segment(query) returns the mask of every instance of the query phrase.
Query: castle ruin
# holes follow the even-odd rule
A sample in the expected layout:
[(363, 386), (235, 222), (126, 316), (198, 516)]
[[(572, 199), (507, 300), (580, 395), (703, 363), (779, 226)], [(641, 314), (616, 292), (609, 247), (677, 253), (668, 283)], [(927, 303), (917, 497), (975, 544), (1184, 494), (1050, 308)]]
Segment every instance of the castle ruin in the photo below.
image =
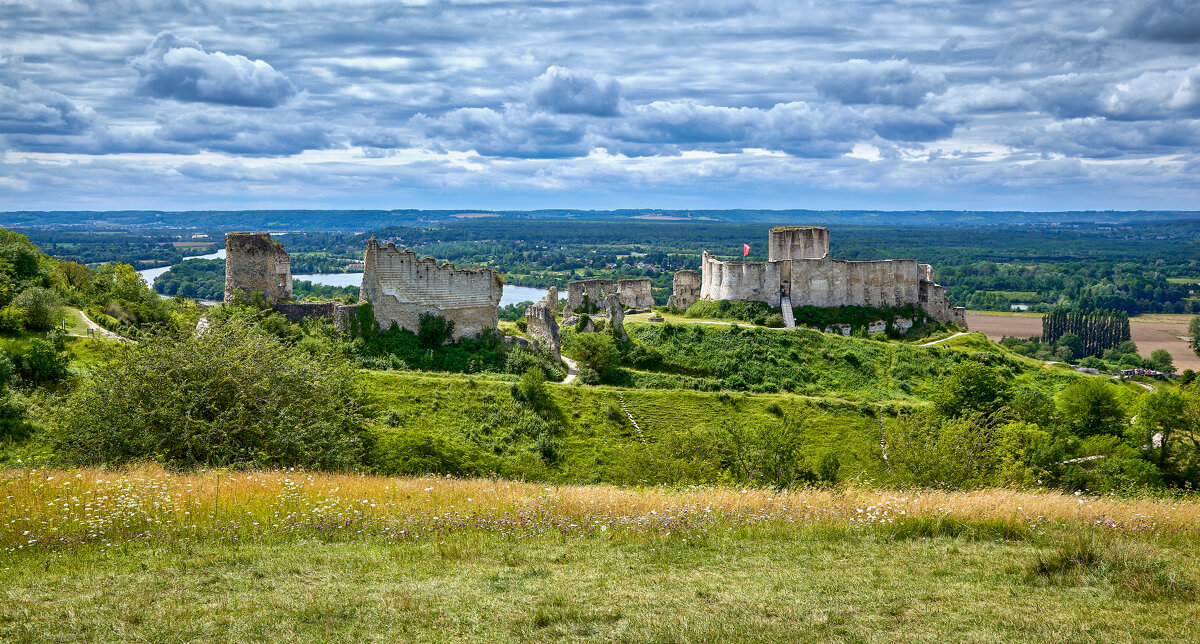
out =
[(685, 310), (700, 298), (701, 288), (701, 274), (693, 270), (679, 270), (674, 274), (673, 283), (673, 293), (668, 300), (668, 305), (680, 310)]
[[(944, 287), (935, 283), (933, 267), (913, 259), (899, 259), (868, 261), (849, 261), (829, 258), (829, 231), (821, 226), (776, 227), (770, 231), (767, 262), (721, 261), (703, 251), (699, 300), (746, 300), (766, 302), (771, 307), (785, 307), (784, 319), (791, 319), (790, 308), (796, 306), (834, 307), (851, 305), (877, 307), (919, 306), (937, 321), (966, 327), (965, 308), (953, 306), (945, 295)], [(686, 288), (680, 293), (677, 279), (676, 293), (684, 302), (691, 291)], [(690, 284), (685, 277), (682, 285)]]
[[(381, 248), (376, 238), (370, 238), (364, 256), (364, 271), (360, 291), (360, 304), (369, 302), (379, 326), (385, 330), (395, 324), (416, 333), (422, 313), (437, 315), (454, 323), (453, 338), (471, 337), (497, 326), (497, 309), (502, 291), (502, 283), (497, 273), (490, 269), (457, 269), (450, 263), (438, 265), (433, 257), (419, 259), (412, 250), (399, 251), (392, 242)], [(334, 302), (291, 302), (292, 282), (289, 257), (280, 242), (272, 240), (269, 234), (236, 232), (226, 235), (226, 270), (225, 303), (231, 303), (239, 292), (248, 297), (260, 291), (276, 310), (292, 321), (308, 318), (330, 319), (338, 330), (345, 330), (360, 306)]]
[(376, 320), (383, 329), (390, 328), (393, 323), (416, 333), (422, 313), (436, 315), (454, 323), (453, 334), (454, 339), (474, 336), (486, 329), (494, 329), (497, 325), (497, 308), (501, 298), (503, 285), (497, 272), (491, 269), (457, 269), (450, 262), (439, 266), (433, 257), (419, 258), (413, 250), (400, 250), (391, 242), (381, 247), (373, 236), (366, 246), (360, 301), (370, 302)]
[(233, 232), (227, 234), (225, 239), (226, 257), (226, 275), (224, 302), (231, 303), (239, 291), (247, 297), (259, 291), (270, 303), (292, 298), (292, 278), (290, 268), (290, 258), (280, 242), (272, 240), (269, 233)]
[(651, 280), (646, 278), (616, 280), (604, 279), (581, 280), (568, 282), (568, 303), (565, 313), (569, 315), (577, 310), (583, 309), (585, 297), (591, 305), (598, 307), (602, 299), (610, 295), (618, 295), (622, 304), (627, 308), (650, 308), (655, 304), (651, 290)]

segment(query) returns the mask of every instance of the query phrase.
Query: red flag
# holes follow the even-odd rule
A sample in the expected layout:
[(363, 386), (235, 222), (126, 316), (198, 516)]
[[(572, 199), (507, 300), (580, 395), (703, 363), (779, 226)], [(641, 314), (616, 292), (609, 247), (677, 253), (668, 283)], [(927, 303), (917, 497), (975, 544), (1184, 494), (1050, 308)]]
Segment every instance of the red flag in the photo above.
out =
[(748, 256), (748, 255), (750, 251), (750, 246), (747, 244), (743, 244), (743, 255), (744, 257)]

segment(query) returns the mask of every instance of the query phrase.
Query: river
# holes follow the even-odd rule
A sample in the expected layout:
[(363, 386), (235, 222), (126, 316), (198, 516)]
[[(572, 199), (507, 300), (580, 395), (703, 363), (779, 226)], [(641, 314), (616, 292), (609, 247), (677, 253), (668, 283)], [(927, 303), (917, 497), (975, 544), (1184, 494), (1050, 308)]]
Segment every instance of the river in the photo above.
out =
[[(360, 286), (362, 279), (362, 273), (334, 273), (332, 274), (301, 274), (293, 275), (293, 280), (298, 281), (302, 280), (324, 285), (339, 286)], [(547, 293), (547, 289), (509, 285), (505, 285), (502, 292), (500, 306), (519, 303), (523, 301), (536, 301), (542, 299)], [(155, 278), (168, 271), (171, 267), (160, 267), (139, 271), (145, 281), (152, 286)], [(224, 259), (226, 250), (222, 249), (213, 253), (186, 258), (184, 261), (195, 259)]]

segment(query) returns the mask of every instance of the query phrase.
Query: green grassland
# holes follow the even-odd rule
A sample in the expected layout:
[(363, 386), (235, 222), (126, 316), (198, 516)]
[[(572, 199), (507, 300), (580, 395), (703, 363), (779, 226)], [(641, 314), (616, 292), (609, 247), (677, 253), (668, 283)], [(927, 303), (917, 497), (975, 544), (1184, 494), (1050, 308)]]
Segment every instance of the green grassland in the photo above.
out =
[[(785, 425), (798, 436), (800, 454), (814, 463), (831, 450), (836, 452), (847, 475), (869, 477), (878, 471), (880, 429), (874, 405), (812, 399), (794, 395), (624, 389), (549, 384), (550, 402), (547, 416), (556, 426), (551, 433), (557, 446), (554, 459), (541, 459), (535, 447), (545, 422), (513, 398), (510, 382), (448, 375), (398, 372), (368, 372), (369, 387), (382, 410), (397, 410), (396, 428), (384, 429), (377, 442), (376, 466), (383, 474), (441, 470), (459, 474), (484, 474), (493, 471), (503, 476), (527, 479), (634, 484), (685, 484), (721, 480), (718, 464), (730, 444), (744, 432), (769, 425)], [(392, 456), (397, 452), (439, 455), (424, 471), (410, 457), (396, 462)], [(641, 430), (640, 435), (622, 409), (621, 398)], [(446, 437), (460, 441), (454, 450), (440, 442)]]
[[(299, 542), (287, 545), (130, 547), (115, 552), (33, 556), (7, 562), (0, 572), (0, 637), (11, 642), (68, 641), (143, 641), (170, 642), (399, 640), (417, 642), (478, 641), (501, 642), (586, 641), (657, 642), (890, 642), (900, 638), (912, 642), (1065, 642), (1194, 641), (1200, 637), (1196, 602), (1188, 597), (1142, 597), (1099, 573), (1094, 580), (1060, 585), (1028, 580), (1026, 571), (1054, 549), (1035, 544), (945, 538), (894, 541), (874, 536), (801, 529), (768, 537), (620, 540), (507, 539), (455, 535), (439, 541), (393, 544)], [(1154, 547), (1154, 558), (1195, 579), (1197, 562), (1183, 548)]]
[(808, 329), (783, 330), (703, 324), (631, 324), (627, 325), (628, 333), (643, 349), (630, 357), (634, 370), (621, 384), (638, 387), (683, 387), (699, 389), (745, 389), (762, 392), (781, 391), (859, 401), (924, 401), (955, 364), (968, 359), (992, 366), (1019, 385), (1029, 384), (1055, 392), (1079, 376), (1068, 369), (1046, 369), (1039, 363), (1007, 351), (976, 333), (932, 346), (898, 342), (883, 342), (823, 333)]
[(885, 493), (859, 489), (777, 491), (715, 487), (681, 489), (553, 486), (493, 479), (393, 478), (280, 471), (171, 473), (145, 468), (132, 470), (14, 470), (0, 484), (8, 503), (0, 509), (0, 640), (8, 642), (79, 641), (223, 642), (234, 641), (343, 641), (892, 642), (1065, 642), (1194, 641), (1200, 637), (1196, 502), (1188, 500), (1124, 500), (1009, 491)]

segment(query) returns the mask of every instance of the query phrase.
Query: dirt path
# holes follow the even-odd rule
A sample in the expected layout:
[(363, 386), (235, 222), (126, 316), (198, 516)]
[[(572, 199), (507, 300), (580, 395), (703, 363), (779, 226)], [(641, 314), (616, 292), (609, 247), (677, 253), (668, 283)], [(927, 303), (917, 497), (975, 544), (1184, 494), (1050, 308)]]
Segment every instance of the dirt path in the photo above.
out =
[(578, 362), (564, 356), (561, 358), (568, 368), (567, 376), (562, 382), (562, 384), (570, 384), (575, 380), (578, 374)]
[(919, 345), (924, 347), (933, 346), (961, 336), (967, 335), (971, 332), (959, 332), (947, 337), (937, 340)]
[[(97, 324), (88, 317), (84, 311), (78, 310), (79, 314), (88, 329), (93, 330), (93, 336), (98, 336), (121, 342), (132, 342), (131, 340), (105, 329)], [(85, 336), (77, 336), (80, 337), (87, 337)]]

